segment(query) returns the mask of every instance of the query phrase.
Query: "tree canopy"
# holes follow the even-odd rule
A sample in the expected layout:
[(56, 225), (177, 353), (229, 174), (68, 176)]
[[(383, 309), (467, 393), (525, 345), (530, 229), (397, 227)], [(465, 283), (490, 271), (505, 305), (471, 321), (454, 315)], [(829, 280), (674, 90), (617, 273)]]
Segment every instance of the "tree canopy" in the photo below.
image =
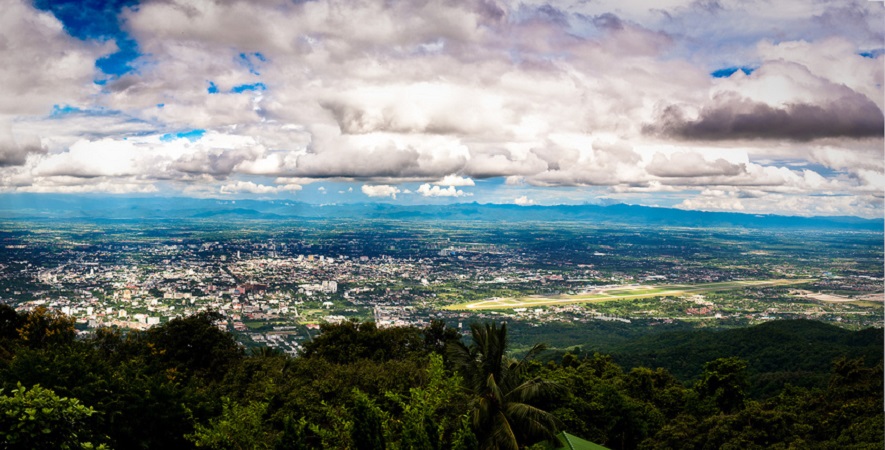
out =
[[(45, 310), (17, 312), (0, 304), (0, 448), (148, 448), (287, 449), (338, 448), (436, 449), (543, 448), (558, 429), (612, 449), (799, 448), (882, 448), (885, 438), (882, 426), (883, 373), (881, 359), (870, 361), (843, 355), (833, 359), (828, 368), (811, 372), (826, 381), (814, 387), (787, 385), (751, 395), (752, 363), (761, 356), (748, 350), (699, 363), (696, 376), (683, 380), (664, 368), (636, 365), (625, 371), (609, 354), (570, 352), (546, 363), (537, 362), (544, 345), (534, 346), (519, 359), (508, 353), (508, 324), (474, 323), (468, 340), (440, 322), (424, 328), (408, 327), (380, 328), (371, 323), (326, 324), (301, 355), (294, 357), (272, 351), (244, 352), (232, 335), (216, 326), (217, 316), (209, 313), (177, 319), (145, 331), (100, 330), (89, 336), (77, 338), (68, 318)], [(867, 330), (845, 338), (861, 339)]]

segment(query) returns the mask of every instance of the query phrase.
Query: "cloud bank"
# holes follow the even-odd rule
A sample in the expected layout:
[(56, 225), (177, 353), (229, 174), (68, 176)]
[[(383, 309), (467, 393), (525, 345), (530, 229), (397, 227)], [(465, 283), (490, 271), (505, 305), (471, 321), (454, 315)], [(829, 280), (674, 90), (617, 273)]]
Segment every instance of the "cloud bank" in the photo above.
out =
[[(883, 167), (883, 60), (885, 9), (881, 3), (843, 0), (818, 3), (791, 1), (761, 7), (741, 1), (695, 2), (677, 0), (650, 7), (644, 2), (558, 2), (554, 4), (489, 0), (386, 2), (381, 0), (245, 1), (148, 0), (90, 12), (105, 32), (79, 29), (58, 11), (40, 11), (24, 0), (11, 0), (0, 21), (0, 87), (0, 189), (6, 192), (155, 192), (194, 195), (308, 195), (295, 186), (316, 182), (351, 183), (369, 198), (393, 200), (432, 198), (512, 201), (523, 197), (555, 201), (546, 189), (575, 201), (615, 200), (705, 209), (812, 214), (882, 215)], [(124, 54), (128, 59), (110, 69), (109, 58)]]

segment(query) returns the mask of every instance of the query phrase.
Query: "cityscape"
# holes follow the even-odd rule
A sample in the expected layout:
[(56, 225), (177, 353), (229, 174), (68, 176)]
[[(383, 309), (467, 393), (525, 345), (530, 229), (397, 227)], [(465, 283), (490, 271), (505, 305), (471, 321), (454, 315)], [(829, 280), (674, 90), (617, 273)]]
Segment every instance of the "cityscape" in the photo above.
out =
[[(82, 334), (100, 327), (141, 330), (202, 311), (216, 311), (225, 318), (218, 326), (233, 333), (247, 346), (269, 346), (294, 354), (321, 324), (351, 320), (373, 321), (380, 326), (426, 326), (433, 320), (442, 320), (464, 331), (468, 323), (487, 319), (517, 321), (545, 327), (578, 327), (590, 321), (614, 321), (656, 331), (680, 322), (695, 327), (736, 327), (785, 318), (809, 318), (851, 329), (882, 326), (883, 298), (881, 233), (849, 230), (800, 230), (690, 229), (678, 227), (609, 227), (566, 222), (540, 223), (341, 221), (232, 221), (212, 220), (122, 224), (84, 221), (3, 221), (0, 301), (27, 310), (42, 306), (74, 317)], [(622, 298), (600, 299), (597, 294), (612, 291), (628, 294)], [(681, 285), (686, 292), (666, 292), (666, 288)], [(470, 302), (494, 302), (478, 310)]]

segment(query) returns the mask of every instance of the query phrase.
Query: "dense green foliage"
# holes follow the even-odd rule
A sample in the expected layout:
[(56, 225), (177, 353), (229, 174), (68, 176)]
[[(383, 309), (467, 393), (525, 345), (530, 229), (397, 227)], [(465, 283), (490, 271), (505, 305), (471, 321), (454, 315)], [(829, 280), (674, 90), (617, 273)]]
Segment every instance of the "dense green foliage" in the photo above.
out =
[[(779, 360), (780, 370), (806, 373), (825, 381), (810, 387), (788, 382), (752, 395), (770, 346), (749, 344), (698, 362), (693, 377), (683, 378), (664, 368), (633, 367), (627, 371), (611, 356), (573, 352), (543, 364), (531, 358), (543, 347), (533, 347), (519, 360), (508, 355), (508, 326), (493, 324), (474, 324), (472, 338), (462, 343), (459, 334), (437, 322), (424, 329), (411, 327), (378, 329), (373, 323), (348, 322), (325, 326), (298, 358), (272, 351), (244, 352), (231, 336), (214, 325), (218, 317), (210, 313), (177, 319), (144, 332), (107, 330), (79, 339), (69, 319), (42, 309), (20, 314), (0, 304), (0, 434), (0, 448), (189, 448), (244, 449), (374, 448), (409, 449), (539, 448), (550, 433), (561, 429), (611, 448), (883, 448), (882, 334), (877, 342), (879, 359), (865, 360), (829, 350), (820, 352), (830, 359), (826, 367), (801, 362), (815, 358), (814, 349), (793, 343), (795, 328), (807, 325), (785, 322), (753, 328), (796, 354)], [(847, 332), (837, 343), (865, 342), (878, 331)], [(516, 441), (494, 438), (509, 429)], [(697, 355), (682, 354), (691, 362)]]
[(11, 396), (0, 396), (0, 447), (9, 448), (54, 449), (67, 450), (96, 448), (90, 441), (88, 420), (96, 411), (81, 404), (78, 400), (58, 397), (54, 392), (36, 385), (29, 390), (19, 385), (11, 391)]
[(532, 358), (544, 349), (542, 344), (535, 345), (521, 360), (506, 357), (507, 329), (505, 323), (499, 327), (495, 324), (488, 323), (483, 325), (475, 324), (471, 326), (472, 343), (469, 347), (460, 342), (453, 343), (449, 349), (450, 360), (458, 373), (463, 375), (466, 387), (476, 399), (471, 409), (472, 426), (477, 432), (481, 448), (517, 449), (522, 445), (542, 440), (555, 441), (556, 419), (550, 414), (534, 405), (554, 393), (559, 386), (538, 376), (528, 377), (529, 364)]
[(683, 331), (643, 336), (623, 343), (607, 346), (600, 350), (612, 355), (617, 363), (627, 368), (645, 366), (665, 368), (679, 379), (686, 382), (700, 377), (705, 363), (720, 358), (735, 356), (746, 361), (750, 394), (756, 397), (776, 394), (787, 385), (823, 388), (828, 384), (830, 366), (839, 357), (862, 358), (870, 365), (883, 365), (883, 330), (871, 328), (854, 332), (823, 323), (809, 320), (772, 321), (752, 327), (715, 331)]

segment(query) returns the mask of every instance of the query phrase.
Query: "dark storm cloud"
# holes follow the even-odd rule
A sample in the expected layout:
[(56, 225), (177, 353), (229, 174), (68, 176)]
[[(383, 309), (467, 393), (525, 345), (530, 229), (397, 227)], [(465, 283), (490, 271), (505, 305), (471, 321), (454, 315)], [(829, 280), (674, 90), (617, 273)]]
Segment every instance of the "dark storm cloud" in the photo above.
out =
[(682, 109), (675, 105), (667, 107), (660, 116), (656, 124), (644, 126), (643, 131), (648, 134), (659, 134), (689, 140), (772, 139), (784, 139), (796, 141), (808, 141), (821, 138), (863, 138), (882, 137), (885, 127), (882, 112), (875, 103), (860, 95), (853, 95), (822, 105), (794, 103), (778, 108), (746, 99), (730, 98), (718, 101), (713, 105), (702, 108), (697, 119), (687, 119)]
[(25, 164), (29, 155), (34, 154), (45, 154), (46, 150), (37, 143), (31, 143), (23, 145), (19, 145), (13, 142), (0, 142), (0, 167), (20, 166)]

